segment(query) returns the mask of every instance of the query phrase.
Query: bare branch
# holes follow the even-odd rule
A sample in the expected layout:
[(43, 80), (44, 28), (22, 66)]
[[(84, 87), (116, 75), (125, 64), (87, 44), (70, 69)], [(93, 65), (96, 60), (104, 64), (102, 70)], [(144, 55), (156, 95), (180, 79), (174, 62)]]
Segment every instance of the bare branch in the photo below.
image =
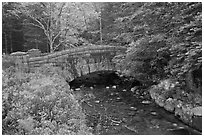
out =
[(27, 15), (39, 24), (39, 25), (33, 23), (29, 23), (32, 25), (40, 28), (43, 29), (45, 35), (49, 38), (49, 34), (44, 25), (36, 18), (30, 15)]
[(54, 47), (53, 51), (55, 51), (63, 42), (64, 41), (61, 42)]
[(65, 3), (63, 3), (62, 7), (61, 5), (60, 11), (58, 15), (58, 19), (60, 17), (63, 9), (65, 5)]
[(64, 31), (62, 29), (61, 31), (59, 31), (57, 35), (56, 34), (52, 41), (54, 42), (57, 37)]
[[(70, 43), (69, 45), (73, 48), (74, 48), (78, 47)], [(64, 45), (67, 47), (69, 46)]]
[(40, 25), (43, 30), (46, 30), (43, 24), (36, 18), (30, 15), (29, 16)]
[(24, 25), (32, 25), (37, 27), (43, 29), (42, 26), (32, 23), (24, 23)]
[(46, 6), (44, 2), (40, 2), (41, 5), (45, 8), (46, 8)]

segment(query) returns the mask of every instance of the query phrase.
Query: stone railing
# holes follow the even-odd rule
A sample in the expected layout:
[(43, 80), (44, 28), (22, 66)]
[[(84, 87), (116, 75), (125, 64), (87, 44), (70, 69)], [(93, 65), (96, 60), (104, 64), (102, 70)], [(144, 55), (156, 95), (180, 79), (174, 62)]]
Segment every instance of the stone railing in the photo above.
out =
[(30, 50), (27, 52), (19, 52), (13, 53), (10, 55), (14, 56), (16, 65), (19, 68), (24, 70), (26, 69), (31, 70), (36, 68), (34, 67), (39, 67), (42, 65), (47, 64), (51, 64), (51, 65), (63, 68), (67, 68), (68, 67), (67, 71), (74, 71), (73, 73), (78, 76), (99, 70), (104, 70), (111, 69), (111, 71), (114, 67), (112, 60), (114, 57), (121, 53), (125, 53), (126, 49), (126, 47), (115, 46), (101, 45), (91, 45), (93, 46), (79, 47), (75, 48), (58, 52), (51, 53), (43, 56), (38, 50), (34, 49)]

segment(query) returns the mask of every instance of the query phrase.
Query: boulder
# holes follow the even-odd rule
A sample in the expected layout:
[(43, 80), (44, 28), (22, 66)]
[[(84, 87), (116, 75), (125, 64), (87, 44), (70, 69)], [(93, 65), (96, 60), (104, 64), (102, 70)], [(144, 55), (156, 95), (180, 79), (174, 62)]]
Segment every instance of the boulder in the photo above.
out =
[(202, 107), (200, 105), (199, 107), (195, 107), (191, 110), (193, 114), (193, 115), (198, 116), (202, 116)]
[(164, 107), (165, 103), (165, 98), (164, 98), (160, 96), (157, 96), (159, 97), (155, 99), (155, 101), (160, 107)]
[(170, 98), (168, 98), (165, 102), (164, 108), (168, 111), (173, 112), (174, 112), (175, 108), (175, 103), (173, 103), (177, 100)]
[(19, 52), (15, 52), (11, 53), (11, 56), (24, 56), (28, 54), (26, 52), (22, 52), (18, 51)]
[(31, 49), (27, 51), (27, 52), (30, 57), (35, 57), (40, 56), (41, 52), (39, 49)]

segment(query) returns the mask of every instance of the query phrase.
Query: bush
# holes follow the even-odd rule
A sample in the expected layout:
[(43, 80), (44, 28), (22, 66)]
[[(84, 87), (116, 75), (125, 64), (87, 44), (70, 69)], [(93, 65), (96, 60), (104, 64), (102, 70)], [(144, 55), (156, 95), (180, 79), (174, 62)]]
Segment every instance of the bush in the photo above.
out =
[(15, 69), (11, 67), (3, 72), (3, 76), (2, 107), (2, 130), (3, 134), (15, 134), (19, 135), (26, 134), (42, 135), (47, 134), (51, 135), (54, 134), (91, 134), (90, 129), (86, 125), (85, 115), (83, 114), (82, 110), (74, 96), (72, 94), (67, 83), (61, 76), (56, 73), (55, 69), (49, 66), (45, 66), (38, 69), (33, 73), (25, 73), (15, 72)]
[(14, 57), (6, 55), (5, 54), (2, 58), (2, 69), (5, 70), (10, 67), (13, 66), (14, 68), (15, 64), (15, 61)]
[(194, 93), (188, 92), (184, 90), (180, 87), (180, 83), (177, 83), (179, 82), (174, 80), (168, 79), (164, 80), (162, 80), (159, 84), (154, 86), (149, 90), (151, 97), (155, 100), (157, 100), (159, 98), (163, 98), (164, 101), (170, 98), (183, 101), (184, 103), (188, 103), (193, 105), (194, 107), (203, 105), (202, 104), (202, 96), (198, 93)]

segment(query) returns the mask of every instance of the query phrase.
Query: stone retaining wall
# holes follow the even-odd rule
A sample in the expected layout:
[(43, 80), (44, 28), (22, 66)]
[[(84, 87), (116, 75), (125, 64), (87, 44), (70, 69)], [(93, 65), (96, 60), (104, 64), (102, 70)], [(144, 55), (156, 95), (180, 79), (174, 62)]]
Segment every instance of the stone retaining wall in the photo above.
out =
[(173, 113), (181, 120), (188, 125), (200, 131), (202, 131), (202, 97), (200, 94), (192, 93), (186, 93), (186, 92), (176, 88), (176, 83), (173, 83), (165, 81), (156, 86), (153, 86), (149, 91), (151, 97), (155, 102), (157, 104), (161, 107), (162, 107), (168, 111)]

